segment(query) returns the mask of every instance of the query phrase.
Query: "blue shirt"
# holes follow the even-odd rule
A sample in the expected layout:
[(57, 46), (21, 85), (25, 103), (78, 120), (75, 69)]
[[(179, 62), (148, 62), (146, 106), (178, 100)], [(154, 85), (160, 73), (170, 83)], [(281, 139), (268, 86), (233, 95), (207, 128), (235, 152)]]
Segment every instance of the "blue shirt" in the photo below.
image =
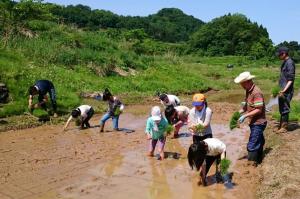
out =
[(291, 85), (286, 92), (289, 93), (293, 92), (294, 88), (293, 87), (295, 76), (295, 65), (294, 61), (290, 58), (289, 58), (283, 62), (281, 66), (281, 70), (279, 82), (279, 87), (280, 85), (281, 89), (284, 89), (288, 81), (292, 81), (292, 83)]
[(49, 92), (50, 94), (51, 89), (54, 89), (54, 86), (52, 82), (48, 80), (38, 80), (37, 82), (36, 80), (35, 86), (38, 87), (38, 91), (39, 95), (43, 96), (47, 94)]

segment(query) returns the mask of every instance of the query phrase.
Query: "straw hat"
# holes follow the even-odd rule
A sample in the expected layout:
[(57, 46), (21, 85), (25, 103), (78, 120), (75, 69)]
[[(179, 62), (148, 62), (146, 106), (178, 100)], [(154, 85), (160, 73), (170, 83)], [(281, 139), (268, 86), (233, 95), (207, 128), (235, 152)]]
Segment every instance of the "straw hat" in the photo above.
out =
[(240, 74), (239, 75), (239, 76), (234, 79), (234, 82), (237, 83), (241, 83), (252, 79), (256, 77), (255, 76), (250, 74), (251, 73), (247, 71), (245, 72), (244, 72)]

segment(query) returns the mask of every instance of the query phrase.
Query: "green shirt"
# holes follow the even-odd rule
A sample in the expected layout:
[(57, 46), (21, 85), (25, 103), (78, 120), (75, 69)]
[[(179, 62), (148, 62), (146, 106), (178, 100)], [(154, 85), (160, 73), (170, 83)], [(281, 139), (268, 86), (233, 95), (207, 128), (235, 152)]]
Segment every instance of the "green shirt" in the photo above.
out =
[(162, 117), (161, 121), (157, 124), (158, 128), (158, 130), (157, 131), (153, 130), (156, 128), (154, 128), (156, 124), (155, 123), (151, 117), (149, 117), (147, 121), (146, 126), (145, 132), (151, 135), (152, 139), (157, 139), (161, 138), (165, 136), (165, 134), (164, 134), (167, 128), (168, 124), (167, 120), (163, 117)]

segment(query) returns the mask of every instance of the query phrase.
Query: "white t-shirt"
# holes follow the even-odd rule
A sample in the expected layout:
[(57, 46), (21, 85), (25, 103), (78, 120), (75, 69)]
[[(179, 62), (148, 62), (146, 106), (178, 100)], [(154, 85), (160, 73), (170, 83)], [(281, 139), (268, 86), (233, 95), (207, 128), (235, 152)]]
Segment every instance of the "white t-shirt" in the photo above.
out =
[(167, 95), (167, 96), (169, 100), (169, 101), (170, 102), (166, 103), (163, 101), (160, 102), (165, 106), (168, 106), (173, 105), (175, 107), (179, 105), (180, 103), (180, 101), (178, 97), (174, 95)]
[(82, 118), (86, 118), (87, 116), (87, 114), (91, 108), (91, 106), (87, 105), (82, 105), (77, 108), (81, 111), (81, 116)]
[(207, 156), (216, 156), (221, 154), (226, 151), (226, 146), (223, 142), (216, 138), (208, 138), (203, 140), (208, 146), (208, 151)]
[(201, 110), (203, 111), (197, 111), (194, 106), (190, 111), (189, 116), (188, 122), (190, 127), (191, 126), (200, 124), (206, 126), (208, 126), (207, 127), (201, 136), (207, 135), (212, 133), (211, 125), (210, 124), (212, 115), (212, 111), (209, 107), (205, 107)]

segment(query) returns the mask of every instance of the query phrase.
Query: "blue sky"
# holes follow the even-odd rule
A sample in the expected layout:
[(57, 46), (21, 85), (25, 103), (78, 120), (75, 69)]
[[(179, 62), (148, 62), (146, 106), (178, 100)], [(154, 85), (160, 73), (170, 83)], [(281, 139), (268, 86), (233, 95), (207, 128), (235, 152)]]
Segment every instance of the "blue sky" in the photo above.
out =
[(86, 5), (94, 9), (101, 9), (108, 10), (120, 15), (143, 16), (156, 13), (159, 10), (163, 8), (178, 8), (187, 14), (195, 17), (207, 22), (214, 18), (230, 13), (241, 13), (247, 16), (252, 21), (254, 21), (266, 27), (273, 42), (277, 44), (285, 40), (288, 41), (298, 41), (300, 44), (300, 0), (219, 0), (211, 0), (207, 1), (199, 0), (84, 0), (45, 0), (45, 2), (50, 2), (63, 5), (80, 4)]

